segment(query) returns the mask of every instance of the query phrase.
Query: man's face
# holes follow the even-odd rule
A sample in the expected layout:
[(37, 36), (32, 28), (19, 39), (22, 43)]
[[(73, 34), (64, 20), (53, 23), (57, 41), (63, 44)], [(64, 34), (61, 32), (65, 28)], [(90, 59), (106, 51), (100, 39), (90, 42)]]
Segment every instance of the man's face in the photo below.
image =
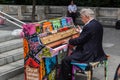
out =
[(85, 24), (89, 19), (87, 16), (82, 15), (80, 16), (83, 23)]

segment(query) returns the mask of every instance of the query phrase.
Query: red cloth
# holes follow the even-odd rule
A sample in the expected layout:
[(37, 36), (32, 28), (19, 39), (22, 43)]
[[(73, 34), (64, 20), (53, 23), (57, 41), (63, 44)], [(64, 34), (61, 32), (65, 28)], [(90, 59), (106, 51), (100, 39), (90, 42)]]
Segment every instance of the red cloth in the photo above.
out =
[(29, 58), (26, 63), (25, 65), (27, 66), (28, 65), (35, 68), (39, 67), (39, 64), (35, 62), (32, 58)]

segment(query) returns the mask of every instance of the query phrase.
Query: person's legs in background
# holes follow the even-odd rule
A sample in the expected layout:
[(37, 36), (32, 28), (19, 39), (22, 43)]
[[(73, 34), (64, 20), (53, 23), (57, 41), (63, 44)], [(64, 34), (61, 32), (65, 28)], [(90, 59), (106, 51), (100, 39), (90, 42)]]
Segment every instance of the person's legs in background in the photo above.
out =
[(72, 13), (72, 18), (75, 25), (76, 25), (76, 13)]
[(67, 16), (72, 18), (74, 24), (75, 24), (76, 14), (77, 13), (69, 13), (69, 11)]

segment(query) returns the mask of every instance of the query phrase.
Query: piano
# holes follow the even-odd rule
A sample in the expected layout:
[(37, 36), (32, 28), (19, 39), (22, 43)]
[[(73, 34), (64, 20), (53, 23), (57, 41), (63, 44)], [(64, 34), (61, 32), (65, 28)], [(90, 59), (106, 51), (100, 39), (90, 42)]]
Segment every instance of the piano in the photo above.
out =
[[(65, 40), (67, 40), (71, 38), (74, 38), (79, 36), (79, 33), (75, 31), (74, 26), (72, 23), (71, 18), (65, 18), (60, 20), (60, 19), (56, 21), (52, 20), (40, 22), (32, 23), (28, 23), (24, 25), (23, 24), (24, 39), (23, 37), (24, 57), (24, 64), (25, 76), (25, 80), (33, 79), (38, 80), (56, 80), (52, 78), (55, 78), (56, 70), (55, 66), (60, 63), (61, 59), (67, 54), (65, 54), (68, 48), (68, 44), (63, 44)], [(33, 71), (34, 73), (34, 74), (32, 73)], [(38, 76), (35, 76), (36, 75)]]

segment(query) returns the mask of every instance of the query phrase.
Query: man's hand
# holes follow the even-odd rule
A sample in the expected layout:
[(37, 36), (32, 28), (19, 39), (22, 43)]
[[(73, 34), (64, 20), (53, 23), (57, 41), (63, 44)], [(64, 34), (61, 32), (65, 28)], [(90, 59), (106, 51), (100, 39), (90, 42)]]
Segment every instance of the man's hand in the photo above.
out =
[(69, 44), (69, 42), (70, 38), (66, 39), (63, 41), (63, 44)]
[(78, 24), (76, 29), (75, 27), (76, 32), (81, 32), (82, 30), (80, 26)]

